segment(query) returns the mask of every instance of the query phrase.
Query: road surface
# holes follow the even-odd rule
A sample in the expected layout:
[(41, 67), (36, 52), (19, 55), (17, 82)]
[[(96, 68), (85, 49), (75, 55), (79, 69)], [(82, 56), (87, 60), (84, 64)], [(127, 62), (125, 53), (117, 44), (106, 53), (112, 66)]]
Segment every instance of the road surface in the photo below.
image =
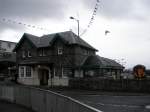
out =
[(92, 91), (94, 92), (88, 91), (73, 91), (75, 90), (70, 91), (66, 91), (62, 90), (63, 91), (57, 91), (56, 89), (57, 92), (76, 99), (84, 103), (94, 107), (102, 111), (107, 112), (150, 112), (150, 94), (136, 93), (124, 93), (106, 92), (100, 92)]
[(79, 95), (77, 96), (72, 96), (72, 97), (85, 103), (96, 108), (105, 112), (150, 112), (150, 107), (149, 109), (150, 103), (150, 96), (118, 96), (102, 95)]

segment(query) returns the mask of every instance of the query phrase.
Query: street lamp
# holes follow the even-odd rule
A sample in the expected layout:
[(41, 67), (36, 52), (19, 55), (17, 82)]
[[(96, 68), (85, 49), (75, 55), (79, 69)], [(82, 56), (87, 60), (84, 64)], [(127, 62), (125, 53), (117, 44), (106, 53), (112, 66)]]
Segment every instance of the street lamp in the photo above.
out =
[(71, 16), (70, 19), (73, 19), (77, 21), (78, 25), (78, 38), (79, 36), (79, 20)]

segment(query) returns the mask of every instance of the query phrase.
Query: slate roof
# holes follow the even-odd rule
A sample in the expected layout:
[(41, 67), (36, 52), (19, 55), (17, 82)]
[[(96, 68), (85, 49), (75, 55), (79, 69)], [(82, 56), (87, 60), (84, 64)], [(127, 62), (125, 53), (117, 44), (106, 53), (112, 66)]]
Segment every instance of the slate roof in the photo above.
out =
[(92, 55), (94, 56), (89, 56), (85, 61), (83, 65), (84, 68), (110, 68), (119, 69), (123, 69), (124, 67), (115, 61), (111, 59), (106, 58), (98, 56), (99, 55)]
[(67, 31), (65, 32), (61, 32), (52, 34), (46, 35), (40, 37), (25, 33), (24, 35), (34, 44), (37, 48), (50, 46), (50, 43), (56, 38), (60, 38), (64, 40), (64, 42), (65, 40), (67, 44), (71, 45), (75, 44), (91, 49), (97, 51), (96, 49), (79, 37), (78, 39), (78, 36), (71, 31)]

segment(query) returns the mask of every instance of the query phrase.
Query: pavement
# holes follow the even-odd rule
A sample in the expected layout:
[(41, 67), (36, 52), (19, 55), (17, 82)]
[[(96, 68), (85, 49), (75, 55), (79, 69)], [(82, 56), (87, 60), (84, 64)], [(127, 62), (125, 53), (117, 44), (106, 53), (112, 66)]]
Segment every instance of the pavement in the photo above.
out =
[(0, 100), (0, 112), (33, 112), (35, 111), (31, 111), (31, 110), (19, 105), (15, 104), (2, 100)]

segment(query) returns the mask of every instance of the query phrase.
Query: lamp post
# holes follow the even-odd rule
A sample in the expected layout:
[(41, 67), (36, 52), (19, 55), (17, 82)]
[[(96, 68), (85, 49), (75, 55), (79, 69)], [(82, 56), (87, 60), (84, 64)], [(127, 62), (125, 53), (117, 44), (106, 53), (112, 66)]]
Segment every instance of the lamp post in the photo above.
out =
[(70, 19), (73, 19), (77, 21), (78, 27), (78, 38), (79, 36), (79, 19), (77, 19), (71, 16)]
[[(77, 21), (78, 27), (78, 39), (79, 37), (79, 19), (77, 19), (71, 16), (70, 19), (73, 19)], [(79, 66), (79, 77), (81, 75), (80, 64)]]

